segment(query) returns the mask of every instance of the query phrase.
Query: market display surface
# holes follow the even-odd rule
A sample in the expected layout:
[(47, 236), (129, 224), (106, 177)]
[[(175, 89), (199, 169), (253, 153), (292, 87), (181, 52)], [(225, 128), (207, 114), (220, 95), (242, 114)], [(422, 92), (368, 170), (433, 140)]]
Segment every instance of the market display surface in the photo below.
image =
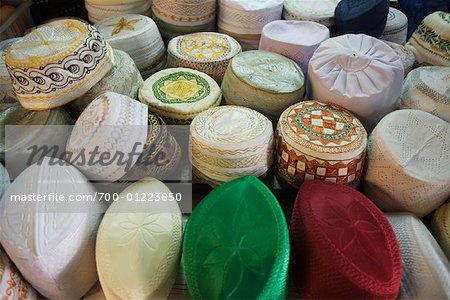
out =
[(3, 0), (0, 9), (0, 300), (20, 300), (270, 299), (450, 299), (450, 13), (440, 6), (412, 28), (414, 16), (395, 0), (171, 0)]

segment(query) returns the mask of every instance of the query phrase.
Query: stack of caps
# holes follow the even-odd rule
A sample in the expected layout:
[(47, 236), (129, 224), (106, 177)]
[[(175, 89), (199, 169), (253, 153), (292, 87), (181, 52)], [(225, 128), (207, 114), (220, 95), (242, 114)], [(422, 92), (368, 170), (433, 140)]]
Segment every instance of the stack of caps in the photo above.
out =
[[(111, 162), (106, 165), (101, 163), (91, 164), (80, 162), (73, 162), (90, 180), (110, 181), (114, 181), (118, 180), (125, 175), (128, 170), (136, 163), (138, 156), (129, 154), (134, 153), (141, 154), (147, 137), (148, 111), (147, 106), (137, 101), (125, 96), (111, 92), (106, 92), (91, 102), (78, 119), (73, 129), (67, 144), (67, 151), (73, 154), (74, 158), (84, 157), (79, 153), (88, 153), (94, 151), (102, 153), (108, 152), (111, 155), (107, 161)], [(128, 159), (126, 164), (121, 163), (116, 159), (120, 159), (120, 154), (125, 155)]]
[(188, 220), (186, 228), (183, 246), (183, 261), (188, 289), (194, 299), (284, 299), (286, 294), (288, 264), (290, 247), (287, 223), (281, 207), (273, 194), (263, 183), (253, 176), (245, 176), (224, 184), (209, 193), (195, 209)]
[(193, 120), (190, 128), (191, 138), (192, 164), (194, 173), (212, 185), (216, 185), (244, 175), (264, 176), (269, 170), (273, 162), (274, 142), (272, 123), (261, 114), (251, 109), (235, 106), (223, 106), (213, 108), (201, 113)]
[(400, 248), (403, 264), (403, 278), (398, 299), (450, 299), (450, 264), (440, 247), (427, 228), (420, 220), (411, 214), (402, 213), (400, 214), (385, 214), (391, 224), (395, 232)]
[(15, 266), (4, 252), (0, 246), (0, 294), (4, 300), (12, 299), (31, 300), (39, 299), (38, 294), (22, 276)]
[(139, 92), (139, 97), (140, 101), (148, 105), (150, 111), (160, 115), (168, 124), (190, 124), (194, 117), (203, 111), (220, 104), (222, 96), (220, 88), (216, 82), (209, 76), (201, 72), (184, 68), (170, 68), (159, 72), (153, 75), (145, 81), (143, 86)]
[(365, 193), (382, 209), (389, 212), (406, 211), (414, 213), (420, 217), (424, 216), (440, 206), (450, 195), (450, 156), (448, 155), (450, 147), (450, 124), (428, 113), (416, 110), (399, 110), (391, 113), (382, 120), (373, 131), (368, 141), (368, 165), (364, 179), (364, 185)]
[(185, 34), (204, 31), (215, 31), (216, 9), (216, 0), (153, 0), (152, 10), (153, 16), (163, 37), (167, 42), (174, 37)]
[(113, 48), (121, 50), (129, 54), (145, 79), (154, 73), (160, 70), (165, 66), (166, 60), (166, 50), (159, 31), (154, 21), (148, 17), (141, 15), (130, 14), (121, 16), (109, 18), (100, 22), (95, 25), (107, 41)]
[(304, 183), (300, 189), (293, 209), (290, 227), (291, 240), (292, 244), (291, 255), (293, 264), (294, 280), (301, 299), (395, 299), (399, 290), (402, 277), (402, 260), (398, 243), (394, 232), (388, 221), (381, 211), (365, 196), (356, 190), (349, 187), (321, 181), (310, 181)]
[(400, 58), (402, 62), (404, 69), (404, 76), (405, 78), (408, 74), (413, 68), (415, 61), (415, 57), (413, 51), (406, 47), (402, 45), (395, 43), (387, 41), (382, 41), (384, 42), (394, 50), (394, 51)]
[(367, 130), (371, 131), (381, 118), (399, 106), (399, 98), (404, 77), (404, 73), (402, 61), (390, 47), (383, 42), (370, 36), (349, 34), (329, 39), (323, 42), (316, 51), (310, 61), (308, 72), (309, 82), (311, 86), (310, 95), (312, 99), (324, 99), (337, 104), (353, 112), (360, 119)]
[(158, 180), (151, 178), (145, 178), (124, 190), (119, 196), (119, 201), (113, 203), (108, 209), (102, 221), (97, 234), (96, 251), (97, 268), (101, 285), (107, 299), (167, 299), (177, 274), (181, 254), (182, 232), (182, 217), (177, 201), (148, 202), (141, 205), (127, 200), (131, 195), (156, 194), (168, 196), (171, 192), (168, 187)]
[(226, 72), (222, 83), (222, 87), (225, 103), (230, 104), (248, 107), (256, 110), (263, 114), (274, 122), (276, 122), (283, 111), (288, 107), (293, 104), (303, 100), (305, 78), (299, 66), (292, 60), (276, 53), (265, 51), (254, 50), (244, 52), (237, 55), (231, 61)]
[(283, 15), (284, 19), (289, 20), (309, 21), (316, 22), (322, 24), (326, 26), (330, 26), (334, 25), (334, 14), (336, 7), (340, 0), (285, 0), (284, 4), (284, 8)]
[(233, 38), (224, 34), (208, 32), (201, 32), (177, 37), (171, 40), (168, 46), (168, 52), (167, 67), (171, 68), (182, 67), (194, 69), (205, 73), (210, 76), (219, 83), (221, 82), (229, 63), (234, 56), (241, 52), (241, 45)]
[(446, 256), (450, 259), (450, 203), (447, 203), (439, 208), (434, 214), (431, 228), (432, 232), (436, 239), (439, 243)]
[(95, 237), (101, 218), (101, 213), (103, 204), (98, 201), (91, 201), (80, 206), (73, 203), (64, 205), (55, 201), (27, 201), (15, 202), (7, 200), (13, 195), (19, 195), (23, 198), (32, 195), (48, 196), (53, 195), (58, 195), (58, 199), (72, 197), (76, 199), (88, 197), (94, 199), (96, 190), (77, 169), (63, 160), (45, 157), (41, 163), (32, 165), (19, 175), (4, 195), (4, 201), (0, 202), (0, 241), (8, 255), (23, 275), (37, 291), (47, 298), (52, 299), (80, 299), (95, 283), (98, 279), (95, 260)]
[(85, 3), (89, 18), (92, 23), (96, 23), (100, 21), (111, 17), (124, 15), (129, 14), (136, 14), (145, 15), (149, 16), (152, 2), (149, 0), (126, 0), (128, 1), (120, 0), (85, 0)]
[(13, 91), (13, 88), (11, 82), (10, 76), (7, 69), (5, 64), (4, 59), (7, 53), (7, 49), (13, 44), (22, 38), (14, 38), (6, 40), (0, 42), (0, 111), (6, 109), (17, 101)]
[(244, 50), (258, 49), (260, 39), (262, 30), (265, 25), (273, 21), (282, 19), (283, 0), (268, 0), (264, 1), (256, 0), (221, 0), (219, 3), (218, 28), (219, 32), (228, 34), (238, 40)]
[(49, 23), (34, 30), (9, 48), (5, 60), (10, 74), (15, 95), (24, 108), (38, 110), (48, 109), (61, 106), (81, 96), (102, 79), (113, 67), (113, 54), (111, 48), (96, 29), (92, 26), (77, 20), (62, 20)]
[(162, 118), (154, 114), (150, 113), (148, 115), (148, 135), (141, 154), (136, 163), (119, 181), (124, 183), (133, 182), (148, 176), (154, 177), (161, 180), (171, 175), (180, 163), (181, 155), (181, 150), (179, 145), (175, 139), (167, 129), (167, 127)]
[(414, 52), (416, 58), (416, 62), (423, 65), (450, 66), (450, 50), (448, 45), (450, 42), (450, 13), (446, 12), (438, 11), (427, 16), (420, 24), (409, 40), (406, 46)]
[[(27, 161), (31, 159), (35, 162), (39, 159), (39, 155), (33, 156), (31, 150), (33, 146), (39, 147), (44, 146), (50, 148), (57, 145), (56, 151), (50, 151), (54, 157), (58, 157), (64, 151), (67, 140), (70, 133), (71, 127), (61, 125), (73, 125), (73, 121), (67, 112), (61, 108), (41, 111), (33, 111), (24, 109), (18, 102), (0, 113), (0, 161), (7, 161), (10, 174), (14, 177), (27, 167)], [(6, 128), (5, 125), (19, 125)]]
[(276, 132), (276, 166), (278, 176), (291, 185), (298, 188), (304, 180), (311, 180), (318, 179), (353, 186), (357, 186), (360, 182), (366, 156), (367, 134), (360, 121), (347, 111), (336, 105), (313, 101), (306, 101), (292, 106), (283, 112), (280, 118)]
[(378, 38), (380, 37), (385, 29), (390, 5), (389, 0), (341, 0), (337, 6), (335, 12), (335, 20), (337, 32), (339, 34), (366, 34)]
[(325, 26), (315, 22), (301, 21), (281, 21), (274, 21), (266, 25), (263, 29), (259, 47), (259, 50), (265, 50), (281, 54), (295, 61), (301, 68), (304, 74), (307, 74), (309, 61), (315, 51), (321, 43), (330, 37), (329, 29)]
[(70, 16), (75, 17), (82, 19), (87, 19), (88, 16), (87, 13), (84, 0), (33, 0), (30, 9), (31, 14), (35, 23), (36, 24), (40, 24), (45, 21), (51, 19)]
[(420, 67), (415, 69), (407, 76), (403, 86), (401, 97), (401, 102), (400, 107), (404, 109), (415, 109), (425, 111), (437, 116), (450, 123), (450, 67), (438, 67), (430, 66), (428, 67)]
[(128, 54), (119, 50), (113, 50), (115, 63), (114, 68), (100, 81), (86, 93), (78, 99), (67, 104), (67, 108), (74, 117), (78, 117), (89, 104), (102, 93), (109, 91), (124, 95), (129, 97), (132, 99), (137, 99), (139, 89), (143, 84), (143, 79), (136, 66)]
[(407, 40), (407, 36), (408, 20), (405, 14), (399, 10), (394, 8), (390, 7), (385, 28), (380, 38), (380, 39), (396, 43), (401, 45), (405, 44)]

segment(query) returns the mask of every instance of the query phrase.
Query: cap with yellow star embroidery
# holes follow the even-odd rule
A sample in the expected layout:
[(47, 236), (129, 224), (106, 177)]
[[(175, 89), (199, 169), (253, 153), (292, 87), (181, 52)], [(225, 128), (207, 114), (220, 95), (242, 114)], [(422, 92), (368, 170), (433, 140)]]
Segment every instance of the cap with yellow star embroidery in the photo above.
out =
[(95, 25), (108, 42), (114, 48), (127, 52), (134, 61), (141, 73), (146, 69), (155, 67), (165, 60), (165, 47), (157, 26), (153, 20), (147, 16), (135, 14), (129, 14), (108, 18), (96, 24)]
[(203, 111), (220, 104), (222, 95), (220, 88), (216, 82), (210, 77), (204, 73), (189, 69), (183, 68), (169, 68), (153, 75), (146, 80), (139, 92), (139, 97), (140, 101), (148, 105), (149, 110), (162, 116), (165, 121), (170, 124), (189, 124), (196, 115)]
[(104, 77), (114, 66), (112, 49), (96, 29), (92, 26), (79, 21), (66, 19), (49, 23), (32, 31), (10, 47), (6, 56), (5, 61), (12, 81), (12, 85), (17, 99), (24, 108), (35, 110), (49, 109), (63, 105), (79, 97), (85, 93)]
[(361, 122), (348, 111), (341, 107), (330, 103), (314, 101), (305, 101), (294, 105), (284, 111), (279, 120), (276, 132), (277, 148), (276, 168), (279, 177), (294, 187), (298, 187), (305, 180), (319, 179), (353, 186), (357, 186), (360, 182), (366, 154), (367, 134)]

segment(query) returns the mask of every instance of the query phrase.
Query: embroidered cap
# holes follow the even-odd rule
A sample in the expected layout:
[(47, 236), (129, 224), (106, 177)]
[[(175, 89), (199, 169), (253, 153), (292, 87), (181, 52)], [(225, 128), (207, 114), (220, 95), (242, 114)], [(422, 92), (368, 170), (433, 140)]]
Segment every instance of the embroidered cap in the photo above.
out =
[(301, 299), (395, 299), (398, 293), (402, 276), (402, 263), (399, 247), (393, 230), (388, 221), (380, 210), (367, 198), (353, 188), (322, 181), (307, 181), (301, 186), (293, 209), (290, 227), (292, 268), (294, 276), (294, 281)]
[(67, 19), (49, 23), (34, 30), (9, 48), (5, 60), (12, 82), (14, 92), (18, 100), (25, 109), (44, 110), (61, 106), (83, 95), (106, 75), (114, 65), (112, 49), (94, 27), (80, 21)]
[(288, 20), (309, 21), (318, 23), (326, 26), (330, 26), (334, 25), (334, 15), (336, 7), (340, 0), (286, 0), (284, 3), (284, 8), (283, 15), (284, 19)]
[(380, 38), (380, 39), (396, 43), (402, 45), (406, 44), (407, 38), (408, 20), (405, 14), (399, 10), (392, 7), (390, 7), (385, 28)]
[(286, 221), (282, 210), (273, 194), (263, 183), (253, 176), (245, 176), (221, 185), (206, 196), (189, 217), (186, 227), (183, 246), (183, 262), (188, 289), (193, 298), (198, 299), (280, 299), (285, 298), (287, 281), (287, 275), (289, 260), (289, 239)]

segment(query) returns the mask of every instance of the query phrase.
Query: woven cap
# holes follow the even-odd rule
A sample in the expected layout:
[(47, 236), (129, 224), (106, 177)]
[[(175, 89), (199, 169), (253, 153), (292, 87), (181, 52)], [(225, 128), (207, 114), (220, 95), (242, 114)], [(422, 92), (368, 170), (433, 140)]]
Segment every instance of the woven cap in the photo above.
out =
[(84, 94), (107, 74), (113, 66), (113, 57), (112, 50), (100, 34), (94, 27), (79, 21), (66, 19), (49, 23), (34, 30), (9, 48), (5, 61), (12, 80), (14, 91), (17, 98), (25, 108), (40, 110), (54, 108), (65, 104)]
[(402, 272), (402, 266), (399, 248), (394, 232), (381, 211), (367, 198), (353, 188), (322, 181), (307, 181), (301, 186), (294, 207), (291, 220), (291, 241), (293, 245), (291, 255), (293, 262), (294, 280), (301, 298), (315, 298), (324, 299), (345, 298), (369, 299), (373, 298), (394, 299), (399, 291)]
[(289, 256), (289, 241), (287, 225), (283, 212), (272, 192), (260, 181), (254, 176), (245, 176), (221, 185), (206, 196), (189, 217), (185, 232), (183, 247), (183, 262), (187, 284), (191, 295), (196, 299), (280, 299), (285, 297)]

